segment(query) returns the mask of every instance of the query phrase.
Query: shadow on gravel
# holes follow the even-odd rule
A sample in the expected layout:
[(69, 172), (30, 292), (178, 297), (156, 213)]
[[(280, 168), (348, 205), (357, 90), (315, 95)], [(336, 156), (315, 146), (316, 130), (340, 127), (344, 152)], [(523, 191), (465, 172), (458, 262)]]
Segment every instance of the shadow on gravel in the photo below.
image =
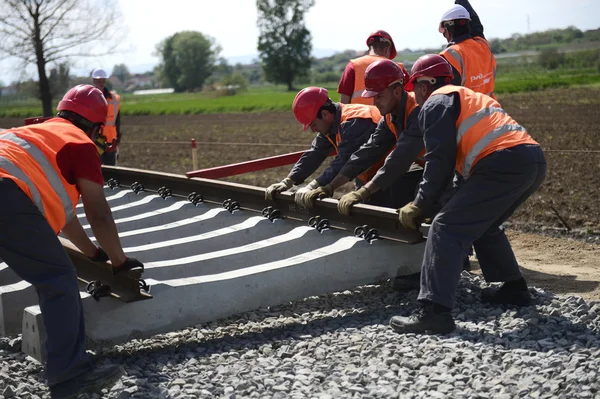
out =
[[(577, 280), (577, 275), (569, 274), (561, 274), (561, 275), (546, 273), (520, 266), (521, 272), (529, 285), (541, 288), (545, 290), (551, 290), (557, 294), (561, 294), (577, 292), (592, 292), (600, 286), (600, 281), (582, 280)], [(471, 259), (470, 264), (473, 271), (475, 271), (476, 275), (481, 275), (480, 268), (477, 260)], [(560, 279), (560, 284), (556, 284), (557, 279)]]
[[(154, 337), (159, 341), (163, 341), (162, 347), (141, 347), (133, 345), (125, 352), (153, 359), (168, 358), (170, 363), (177, 363), (189, 360), (185, 355), (194, 352), (198, 358), (226, 352), (253, 349), (270, 356), (275, 355), (281, 358), (293, 357), (294, 353), (288, 346), (291, 340), (308, 340), (342, 329), (360, 329), (367, 326), (378, 325), (387, 326), (390, 318), (395, 315), (410, 315), (418, 305), (416, 299), (417, 291), (396, 292), (389, 281), (380, 286), (366, 286), (352, 291), (319, 297), (313, 297), (283, 305), (237, 315), (230, 318), (198, 327), (194, 332), (202, 331), (200, 338), (190, 338), (191, 333), (185, 337), (185, 343), (168, 343), (169, 339)], [(446, 338), (503, 347), (508, 350), (521, 349), (530, 351), (545, 352), (551, 349), (571, 350), (582, 347), (598, 346), (599, 337), (597, 332), (560, 314), (557, 308), (550, 314), (536, 310), (535, 306), (523, 308), (487, 306), (478, 300), (481, 287), (462, 280), (455, 315), (459, 325), (457, 331)], [(535, 305), (548, 306), (554, 297), (547, 293), (538, 294), (534, 289)], [(589, 308), (581, 298), (575, 298), (583, 303), (573, 307), (571, 317), (582, 316)], [(499, 321), (504, 317), (510, 318), (514, 325), (508, 327)], [(245, 327), (245, 332), (238, 332)], [(110, 357), (119, 355), (106, 354)]]
[[(556, 294), (579, 292), (593, 292), (600, 284), (600, 282), (596, 281), (582, 280), (577, 280), (577, 276), (568, 274), (558, 276), (554, 274), (545, 273), (521, 267), (523, 275), (530, 285), (545, 289), (552, 289)], [(556, 284), (557, 278), (560, 278), (561, 284)]]

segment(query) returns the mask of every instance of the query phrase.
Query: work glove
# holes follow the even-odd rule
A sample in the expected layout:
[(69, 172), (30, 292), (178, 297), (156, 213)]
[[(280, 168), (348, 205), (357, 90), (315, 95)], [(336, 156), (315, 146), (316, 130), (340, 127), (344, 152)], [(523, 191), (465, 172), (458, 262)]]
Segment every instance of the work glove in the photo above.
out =
[(278, 183), (270, 185), (265, 191), (265, 200), (275, 200), (275, 195), (291, 188), (294, 184), (293, 180), (287, 177)]
[(133, 274), (137, 274), (141, 275), (144, 270), (144, 265), (138, 260), (134, 258), (130, 257), (126, 257), (126, 260), (122, 264), (117, 266), (113, 266), (113, 275), (124, 273)]
[(400, 223), (405, 227), (410, 229), (417, 230), (423, 215), (423, 211), (411, 202), (406, 205), (398, 210)]
[(346, 194), (339, 199), (337, 207), (339, 213), (346, 216), (350, 215), (351, 208), (354, 204), (363, 202), (370, 197), (371, 193), (365, 187), (361, 187), (359, 190), (350, 192), (351, 193)]
[(89, 257), (90, 260), (96, 262), (101, 262), (103, 263), (108, 261), (109, 260), (109, 256), (108, 255), (101, 247), (96, 247), (96, 252), (93, 257)]
[(319, 187), (319, 183), (315, 180), (313, 180), (307, 185), (297, 190), (294, 194), (294, 200), (297, 206), (302, 207), (304, 207), (304, 201), (306, 196), (313, 190)]
[(332, 196), (334, 191), (332, 187), (328, 183), (328, 185), (316, 188), (312, 190), (307, 194), (303, 196), (302, 204), (297, 204), (307, 209), (312, 209), (316, 200), (317, 199), (321, 199)]

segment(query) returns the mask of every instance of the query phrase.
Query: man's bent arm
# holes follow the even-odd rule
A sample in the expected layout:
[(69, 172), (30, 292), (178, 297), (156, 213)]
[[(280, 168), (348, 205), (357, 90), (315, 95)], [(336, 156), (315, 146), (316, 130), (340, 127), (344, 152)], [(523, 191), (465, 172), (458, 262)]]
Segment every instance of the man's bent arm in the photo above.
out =
[(113, 265), (117, 266), (122, 264), (126, 260), (110, 208), (105, 198), (103, 186), (99, 184), (83, 178), (79, 178), (77, 182), (80, 191), (83, 204), (87, 219), (98, 243), (107, 253)]

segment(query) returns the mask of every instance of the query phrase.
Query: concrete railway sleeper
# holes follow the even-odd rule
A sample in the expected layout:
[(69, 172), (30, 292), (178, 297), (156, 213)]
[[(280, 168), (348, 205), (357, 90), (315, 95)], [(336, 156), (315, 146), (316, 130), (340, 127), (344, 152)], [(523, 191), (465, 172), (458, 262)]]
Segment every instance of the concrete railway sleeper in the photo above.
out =
[[(310, 296), (329, 293), (417, 272), (420, 267), (424, 246), (423, 234), (397, 227), (397, 216), (392, 210), (362, 205), (357, 206), (354, 215), (348, 218), (337, 213), (336, 202), (329, 199), (318, 201), (312, 213), (296, 208), (291, 195), (283, 193), (275, 203), (265, 204), (263, 188), (218, 181), (116, 167), (102, 167), (106, 182), (105, 191), (124, 250), (145, 264), (143, 276), (111, 275), (107, 264), (92, 263), (67, 240), (60, 238), (77, 268), (89, 345), (112, 345), (139, 337), (146, 337), (219, 319), (248, 310), (285, 303)], [(23, 350), (36, 359), (43, 360), (44, 329), (34, 289), (14, 275), (0, 263), (0, 335), (23, 334)], [(82, 206), (78, 205), (75, 212), (89, 236), (91, 231)]]

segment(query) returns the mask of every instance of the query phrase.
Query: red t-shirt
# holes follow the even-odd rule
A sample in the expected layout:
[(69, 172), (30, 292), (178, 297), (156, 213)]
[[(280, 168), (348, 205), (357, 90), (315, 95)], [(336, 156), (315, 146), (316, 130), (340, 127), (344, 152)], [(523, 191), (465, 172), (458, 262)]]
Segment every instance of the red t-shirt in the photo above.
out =
[(68, 183), (76, 185), (78, 179), (83, 178), (104, 186), (104, 179), (102, 173), (100, 159), (97, 150), (96, 145), (91, 142), (86, 144), (74, 143), (66, 144), (56, 155), (57, 164), (63, 176)]
[(341, 94), (346, 95), (351, 97), (354, 92), (355, 78), (355, 73), (352, 61), (348, 63), (340, 80), (337, 92)]

